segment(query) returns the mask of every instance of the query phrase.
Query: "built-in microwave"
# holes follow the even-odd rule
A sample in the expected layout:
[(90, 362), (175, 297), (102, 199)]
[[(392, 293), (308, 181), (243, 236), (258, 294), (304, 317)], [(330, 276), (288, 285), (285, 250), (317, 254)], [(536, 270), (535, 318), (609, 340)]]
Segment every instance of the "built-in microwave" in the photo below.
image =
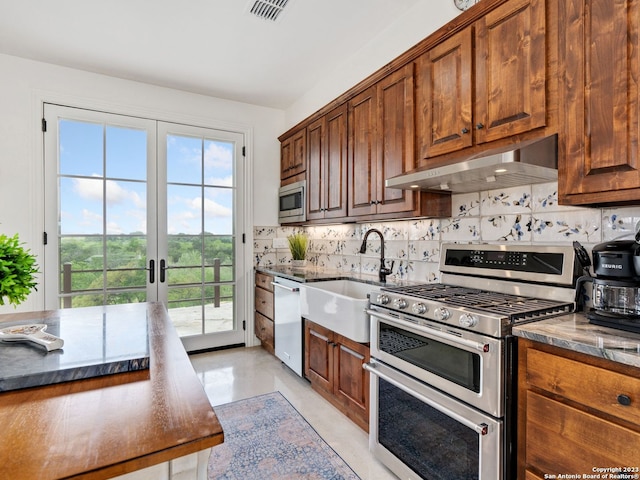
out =
[(306, 221), (306, 206), (305, 202), (306, 188), (306, 182), (305, 180), (282, 186), (279, 190), (279, 223), (297, 223)]

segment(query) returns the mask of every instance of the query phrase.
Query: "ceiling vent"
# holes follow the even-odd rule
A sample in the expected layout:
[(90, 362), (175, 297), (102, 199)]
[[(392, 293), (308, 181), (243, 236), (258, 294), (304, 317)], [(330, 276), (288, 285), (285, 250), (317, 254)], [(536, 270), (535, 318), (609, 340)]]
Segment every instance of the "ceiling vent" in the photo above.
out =
[(289, 0), (251, 0), (248, 5), (249, 13), (261, 19), (265, 20), (276, 21), (287, 4)]

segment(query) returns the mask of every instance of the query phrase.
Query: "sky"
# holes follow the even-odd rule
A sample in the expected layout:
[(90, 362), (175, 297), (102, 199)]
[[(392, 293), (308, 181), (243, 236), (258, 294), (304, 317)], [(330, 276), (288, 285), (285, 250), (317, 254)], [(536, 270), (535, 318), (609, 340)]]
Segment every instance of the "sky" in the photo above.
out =
[[(61, 231), (62, 235), (89, 234), (128, 234), (134, 232), (147, 233), (147, 194), (155, 186), (147, 184), (147, 134), (145, 130), (70, 120), (59, 120), (59, 166)], [(233, 143), (226, 141), (170, 134), (166, 139), (166, 164), (167, 194), (166, 203), (168, 234), (199, 234), (203, 230), (201, 213), (204, 209), (204, 232), (232, 235), (233, 181)]]

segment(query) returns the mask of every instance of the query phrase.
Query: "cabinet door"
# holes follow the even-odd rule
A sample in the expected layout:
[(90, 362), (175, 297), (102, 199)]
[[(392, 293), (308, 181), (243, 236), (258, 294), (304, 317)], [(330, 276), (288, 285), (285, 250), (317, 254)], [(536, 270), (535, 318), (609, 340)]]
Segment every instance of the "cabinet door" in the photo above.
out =
[(377, 112), (377, 164), (375, 180), (376, 184), (376, 214), (411, 212), (415, 207), (414, 192), (409, 190), (403, 190), (385, 187), (385, 180), (411, 170), (415, 169), (414, 110), (414, 64), (410, 63), (403, 68), (391, 74), (377, 84), (378, 107)]
[(347, 217), (347, 189), (348, 185), (347, 174), (347, 105), (344, 104), (326, 115), (326, 172), (323, 183), (324, 199), (324, 218), (336, 218)]
[(286, 139), (281, 144), (281, 180), (285, 179), (304, 172), (306, 167), (306, 130), (302, 129)]
[(326, 182), (326, 155), (324, 147), (325, 127), (326, 121), (324, 116), (307, 127), (308, 149), (308, 163), (306, 172), (307, 186), (307, 219), (312, 220), (320, 218), (324, 218), (324, 208), (325, 203), (324, 194), (324, 185)]
[(330, 393), (333, 391), (333, 376), (334, 362), (333, 348), (334, 344), (332, 331), (307, 320), (305, 322), (305, 376), (316, 386)]
[(544, 126), (546, 122), (546, 49), (545, 0), (512, 0), (488, 13), (476, 23), (476, 71), (475, 86), (476, 92), (475, 121), (475, 137), (476, 143), (488, 142)]
[(561, 65), (566, 72), (564, 88), (565, 108), (563, 123), (565, 130), (563, 147), (561, 137), (559, 165), (559, 192), (562, 203), (579, 204), (601, 204), (640, 200), (640, 166), (638, 162), (638, 84), (640, 44), (639, 20), (640, 10), (638, 0), (567, 0), (560, 3), (561, 25), (566, 25), (560, 36)]
[(421, 56), (416, 62), (416, 110), (416, 137), (419, 144), (419, 156), (423, 159), (463, 149), (472, 145), (473, 138), (472, 127), (472, 28), (469, 27), (449, 38)]
[(339, 342), (336, 346), (335, 351), (334, 393), (340, 400), (345, 405), (352, 409), (354, 414), (368, 423), (369, 401), (369, 373), (363, 369), (363, 365), (369, 361), (369, 348), (366, 346), (341, 337)]
[(377, 114), (377, 91), (375, 85), (349, 100), (349, 113), (348, 124), (349, 136), (348, 211), (349, 216), (367, 215), (376, 213), (376, 179), (377, 155), (376, 118)]

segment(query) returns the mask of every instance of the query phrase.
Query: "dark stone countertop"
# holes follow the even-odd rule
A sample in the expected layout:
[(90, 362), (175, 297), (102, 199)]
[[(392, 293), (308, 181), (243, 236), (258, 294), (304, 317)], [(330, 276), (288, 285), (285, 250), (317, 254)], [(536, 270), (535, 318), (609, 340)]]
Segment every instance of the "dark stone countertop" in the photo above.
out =
[(631, 366), (640, 367), (640, 334), (633, 333), (596, 325), (589, 323), (584, 313), (574, 313), (544, 320), (523, 324), (513, 328), (513, 334), (527, 339), (610, 360)]
[(404, 280), (399, 280), (392, 276), (388, 278), (386, 283), (380, 282), (377, 275), (361, 274), (349, 272), (345, 272), (312, 266), (297, 268), (289, 266), (261, 266), (256, 268), (257, 271), (303, 283), (336, 280), (349, 280), (356, 281), (378, 286), (391, 286), (414, 285), (420, 283)]
[(97, 307), (96, 308), (59, 310), (47, 316), (35, 311), (32, 318), (17, 320), (10, 314), (0, 316), (0, 328), (17, 325), (43, 323), (47, 325), (46, 331), (63, 339), (65, 344), (62, 349), (47, 352), (45, 348), (30, 343), (18, 342), (0, 342), (0, 392), (52, 384), (149, 368), (149, 328), (147, 315), (136, 313), (128, 314), (129, 310), (124, 308), (115, 312)]

